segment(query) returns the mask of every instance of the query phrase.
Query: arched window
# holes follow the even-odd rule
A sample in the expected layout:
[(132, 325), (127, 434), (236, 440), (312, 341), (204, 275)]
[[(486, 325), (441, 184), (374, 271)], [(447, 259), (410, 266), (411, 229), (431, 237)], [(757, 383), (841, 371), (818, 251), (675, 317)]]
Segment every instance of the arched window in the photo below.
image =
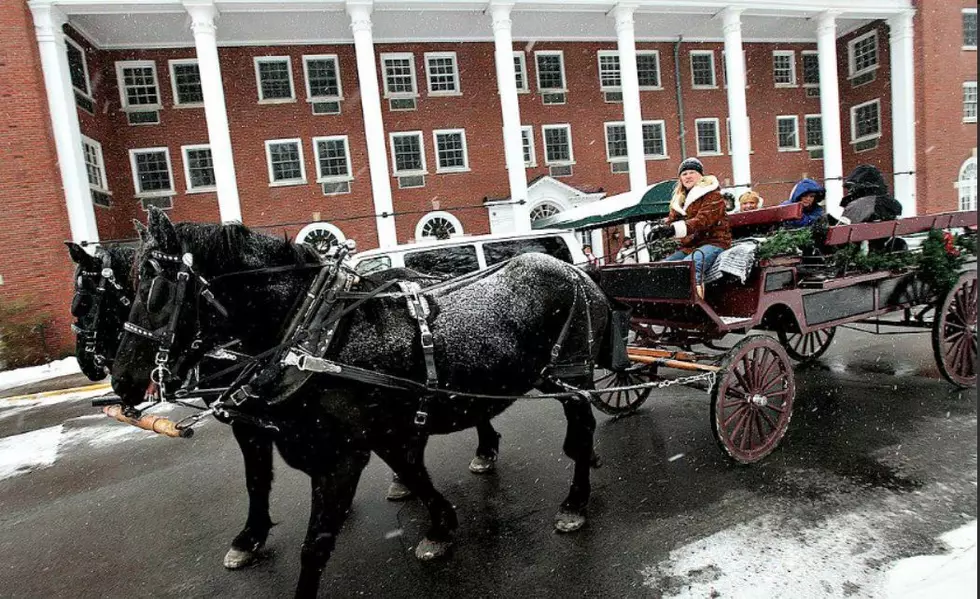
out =
[(973, 157), (964, 162), (961, 168), (958, 181), (956, 185), (959, 192), (959, 210), (977, 210), (977, 159)]
[(562, 208), (556, 204), (549, 202), (543, 202), (529, 210), (529, 220), (533, 223), (539, 220), (553, 216), (561, 212)]
[(317, 222), (305, 226), (298, 234), (296, 238), (296, 243), (304, 243), (313, 247), (320, 255), (324, 255), (333, 247), (347, 240), (345, 235), (336, 227), (327, 223)]
[(433, 212), (424, 216), (417, 225), (415, 236), (416, 240), (448, 239), (463, 234), (463, 228), (461, 222), (454, 216), (447, 212)]

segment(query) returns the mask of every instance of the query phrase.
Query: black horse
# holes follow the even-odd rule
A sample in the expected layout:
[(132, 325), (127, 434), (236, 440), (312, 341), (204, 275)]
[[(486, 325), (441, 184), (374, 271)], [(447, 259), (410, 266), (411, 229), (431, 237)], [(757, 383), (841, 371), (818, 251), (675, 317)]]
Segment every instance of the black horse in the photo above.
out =
[[(417, 392), (401, 392), (320, 375), (311, 379), (284, 403), (250, 405), (250, 416), (276, 422), (281, 431), (275, 441), (288, 464), (309, 474), (312, 482), (311, 520), (303, 547), (297, 596), (313, 596), (371, 451), (376, 452), (422, 500), (430, 512), (431, 526), (415, 553), (423, 560), (445, 555), (458, 522), (453, 506), (435, 489), (421, 459), (428, 436), (462, 430), (490, 420), (513, 404), (513, 400), (440, 395), (430, 400), (428, 423), (423, 430), (413, 422), (421, 403)], [(575, 320), (559, 354), (577, 353), (589, 365), (599, 359), (603, 338), (592, 339), (594, 331), (605, 332), (611, 306), (601, 290), (577, 269), (546, 255), (520, 255), (486, 278), (427, 296), (433, 311), (430, 319), (441, 386), (466, 394), (524, 394), (536, 388), (552, 392), (557, 387), (541, 375), (553, 361), (552, 352), (568, 321)], [(235, 336), (246, 352), (256, 355), (275, 345), (313, 275), (279, 268), (312, 263), (316, 259), (291, 243), (254, 233), (241, 225), (172, 224), (162, 212), (151, 211), (150, 238), (138, 255), (140, 283), (129, 321), (147, 330), (161, 329), (180, 310), (169, 359), (190, 368), (191, 340)], [(421, 381), (426, 373), (416, 320), (407, 313), (404, 297), (372, 299), (348, 314), (327, 356), (340, 363)], [(595, 420), (589, 404), (576, 397), (562, 399), (568, 425), (564, 451), (576, 463), (571, 488), (556, 517), (555, 527), (563, 533), (583, 527), (589, 498)], [(126, 404), (135, 405), (141, 402), (160, 348), (150, 339), (132, 334), (124, 336), (113, 371), (113, 387)], [(195, 274), (216, 282), (211, 289), (228, 316), (202, 302), (198, 278), (181, 303), (159, 289), (173, 288), (175, 264), (163, 265), (153, 257), (188, 255), (193, 258)], [(246, 273), (265, 268), (279, 269), (260, 283)], [(591, 386), (590, 373), (567, 383)], [(370, 290), (376, 283), (365, 279), (356, 286), (362, 291)], [(178, 368), (171, 376), (182, 377)]]

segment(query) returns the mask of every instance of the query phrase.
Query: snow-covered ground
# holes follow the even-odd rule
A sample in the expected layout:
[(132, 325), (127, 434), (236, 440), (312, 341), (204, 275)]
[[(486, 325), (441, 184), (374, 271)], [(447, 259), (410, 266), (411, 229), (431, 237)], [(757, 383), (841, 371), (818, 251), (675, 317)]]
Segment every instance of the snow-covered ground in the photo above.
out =
[(888, 574), (886, 596), (890, 599), (971, 599), (977, 597), (977, 521), (973, 520), (970, 524), (941, 536), (940, 541), (950, 549), (946, 554), (921, 556), (904, 559), (894, 564)]
[(62, 376), (80, 373), (76, 357), (71, 357), (38, 366), (5, 371), (0, 371), (0, 390), (7, 389)]

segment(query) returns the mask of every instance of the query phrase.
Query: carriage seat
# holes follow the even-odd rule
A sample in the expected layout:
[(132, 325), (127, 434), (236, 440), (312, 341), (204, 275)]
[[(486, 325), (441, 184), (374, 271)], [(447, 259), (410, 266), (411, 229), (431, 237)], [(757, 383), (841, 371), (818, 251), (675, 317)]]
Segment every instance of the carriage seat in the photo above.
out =
[(802, 216), (802, 204), (797, 203), (788, 205), (783, 205), (746, 212), (737, 212), (728, 215), (729, 224), (732, 231), (733, 239), (764, 235), (775, 229), (781, 228), (784, 223), (799, 220)]

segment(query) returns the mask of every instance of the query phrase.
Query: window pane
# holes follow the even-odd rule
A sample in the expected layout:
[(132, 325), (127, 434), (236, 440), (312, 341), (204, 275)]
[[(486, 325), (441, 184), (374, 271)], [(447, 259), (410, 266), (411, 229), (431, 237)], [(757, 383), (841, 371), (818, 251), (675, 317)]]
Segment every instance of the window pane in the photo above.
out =
[(781, 118), (777, 120), (778, 134), (778, 144), (780, 149), (794, 149), (798, 147), (798, 143), (797, 120), (789, 118)]
[(774, 78), (776, 84), (790, 85), (795, 83), (793, 57), (792, 55), (778, 54), (774, 54), (773, 58)]
[(72, 43), (66, 43), (69, 68), (71, 82), (73, 87), (88, 95), (90, 92), (85, 70), (85, 60), (83, 52)]
[(526, 72), (523, 55), (519, 54), (514, 56), (515, 78), (516, 86), (518, 90), (524, 90), (528, 89), (525, 73)]
[(340, 177), (347, 177), (351, 173), (347, 162), (346, 145), (346, 140), (342, 139), (332, 139), (330, 140), (317, 140), (317, 152), (319, 160), (319, 176), (323, 178)]
[(599, 57), (600, 82), (601, 88), (621, 87), (622, 81), (621, 82), (620, 61), (618, 55), (603, 55)]
[(291, 79), (289, 67), (289, 62), (284, 60), (278, 60), (274, 61), (263, 61), (259, 63), (259, 69), (261, 84), (261, 99), (288, 99), (292, 98), (292, 92)]
[(819, 85), (820, 79), (819, 59), (818, 55), (812, 54), (803, 54), (803, 83), (809, 85)]
[(189, 64), (174, 64), (173, 71), (177, 93), (177, 104), (203, 103), (203, 95), (199, 67), (197, 63)]
[(818, 148), (823, 146), (822, 117), (808, 117), (806, 120), (806, 144), (808, 149)]
[(385, 73), (387, 89), (389, 94), (410, 93), (414, 93), (415, 89), (414, 80), (412, 74), (412, 58), (385, 58)]
[(172, 191), (172, 187), (165, 151), (157, 152), (143, 152), (135, 154), (135, 159), (139, 184), (138, 192)]
[(190, 180), (190, 185), (191, 189), (216, 186), (212, 154), (210, 148), (188, 149), (186, 155)]
[(533, 146), (533, 132), (529, 129), (522, 129), (522, 142), (525, 165), (529, 165), (534, 163)]
[(565, 87), (562, 69), (562, 55), (536, 55), (538, 74), (541, 89), (552, 90), (563, 90)]
[(124, 67), (123, 72), (123, 83), (128, 106), (148, 106), (160, 104), (155, 80), (153, 67), (147, 66), (145, 67)]
[[(458, 276), (479, 270), (479, 265), (475, 246), (468, 245), (463, 246), (418, 252), (407, 253), (404, 259), (406, 267), (425, 274), (441, 276)], [(445, 238), (456, 233), (455, 228), (447, 220), (436, 217), (430, 220), (426, 225), (432, 224), (431, 231), (440, 230), (439, 234), (428, 235), (422, 234), (426, 237)], [(452, 233), (445, 232), (447, 227), (452, 229)]]
[(567, 128), (548, 128), (544, 130), (544, 134), (546, 150), (546, 160), (549, 162), (554, 162), (571, 161), (571, 155), (569, 133)]
[(977, 85), (974, 81), (973, 83), (969, 83), (964, 86), (964, 98), (963, 102), (964, 120), (969, 121), (977, 121), (977, 104), (978, 98), (977, 89)]
[(868, 136), (876, 135), (880, 132), (879, 119), (879, 107), (877, 102), (857, 109), (856, 114), (856, 133), (858, 139)]
[(463, 133), (443, 133), (436, 136), (437, 146), (437, 156), (439, 168), (444, 169), (462, 169), (467, 167), (463, 136)]
[(404, 135), (400, 136), (395, 136), (393, 140), (395, 159), (395, 168), (396, 172), (400, 172), (419, 171), (423, 170), (421, 143), (420, 136), (416, 135)]
[(637, 67), (640, 87), (660, 87), (660, 76), (658, 59), (658, 55), (654, 54), (637, 54)]
[(693, 84), (697, 86), (715, 86), (715, 79), (713, 55), (709, 54), (692, 54), (691, 56), (693, 75)]
[(87, 176), (90, 186), (100, 189), (106, 189), (105, 184), (100, 154), (97, 147), (82, 140)]
[(309, 84), (311, 97), (317, 98), (322, 97), (335, 97), (340, 95), (339, 80), (338, 78), (336, 61), (331, 58), (326, 58), (322, 59), (311, 59), (306, 61), (307, 76)]
[(609, 159), (626, 158), (628, 156), (625, 125), (607, 125), (606, 129), (607, 135), (607, 151)]
[(456, 79), (456, 75), (455, 58), (446, 56), (448, 57), (430, 57), (428, 60), (428, 73), (430, 89), (434, 92), (454, 92), (458, 91), (458, 87)]
[(854, 60), (854, 69), (856, 73), (875, 67), (878, 63), (877, 44), (877, 36), (873, 35), (858, 42), (853, 46)]
[(963, 12), (963, 35), (964, 39), (963, 44), (964, 46), (973, 47), (977, 47), (977, 14), (974, 10), (967, 12)]
[(717, 123), (710, 121), (701, 121), (696, 124), (698, 140), (698, 149), (699, 153), (716, 153), (720, 152), (718, 145), (718, 138)]
[(277, 182), (281, 181), (300, 180), (303, 178), (298, 142), (287, 142), (285, 143), (274, 143), (269, 145), (269, 152), (272, 169), (273, 181)]
[(526, 253), (545, 253), (568, 263), (573, 263), (573, 258), (564, 240), (559, 237), (548, 237), (544, 238), (502, 241), (483, 244), (484, 256), (488, 267), (510, 259), (518, 255)]
[(643, 136), (644, 152), (645, 156), (665, 156), (666, 154), (663, 125), (658, 123), (643, 124)]

